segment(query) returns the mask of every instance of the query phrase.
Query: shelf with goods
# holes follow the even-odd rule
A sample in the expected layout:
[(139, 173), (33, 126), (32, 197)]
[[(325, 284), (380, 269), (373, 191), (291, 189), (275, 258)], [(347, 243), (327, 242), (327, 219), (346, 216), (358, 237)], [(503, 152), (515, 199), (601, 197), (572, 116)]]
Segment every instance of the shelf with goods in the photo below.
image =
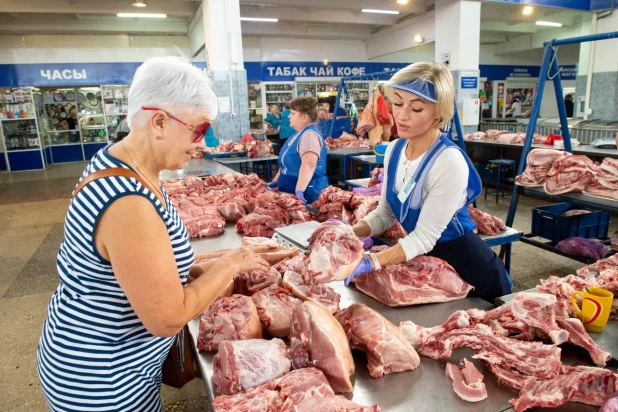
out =
[(268, 82), (264, 82), (265, 106), (263, 112), (266, 116), (269, 111), (269, 106), (274, 104), (279, 106), (280, 112), (282, 111), (284, 105), (292, 101), (296, 96), (296, 84), (292, 82), (274, 83)]
[(263, 101), (262, 84), (259, 82), (248, 82), (248, 97), (250, 124), (251, 129), (261, 128), (263, 120)]
[(128, 98), (130, 85), (102, 85), (101, 87), (103, 98), (103, 108), (105, 117), (106, 133), (109, 141), (115, 141), (119, 127), (121, 123), (126, 117), (128, 113)]
[(353, 101), (356, 107), (359, 112), (363, 110), (367, 104), (370, 98), (370, 94), (371, 88), (370, 82), (364, 81), (349, 81), (347, 85)]
[(47, 167), (43, 156), (42, 143), (38, 132), (39, 128), (33, 94), (37, 89), (29, 87), (11, 88), (0, 89), (0, 121), (6, 153), (5, 157), (8, 171), (36, 170)]
[(312, 82), (308, 83), (304, 83), (300, 82), (296, 83), (297, 91), (297, 95), (300, 96), (313, 97), (317, 97), (317, 83)]

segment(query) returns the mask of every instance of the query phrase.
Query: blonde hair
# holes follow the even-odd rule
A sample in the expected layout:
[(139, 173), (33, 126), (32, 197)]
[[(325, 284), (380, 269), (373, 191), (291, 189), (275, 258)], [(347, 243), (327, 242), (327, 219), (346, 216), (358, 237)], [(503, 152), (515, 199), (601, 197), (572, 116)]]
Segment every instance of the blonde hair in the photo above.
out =
[(392, 99), (394, 92), (393, 88), (388, 86), (395, 84), (411, 82), (417, 79), (430, 81), (434, 85), (436, 94), (436, 109), (438, 117), (436, 127), (441, 128), (449, 123), (454, 114), (454, 101), (455, 95), (453, 78), (447, 67), (442, 64), (427, 62), (418, 62), (410, 65), (398, 71), (392, 77), (385, 85), (387, 86), (386, 90), (389, 98)]

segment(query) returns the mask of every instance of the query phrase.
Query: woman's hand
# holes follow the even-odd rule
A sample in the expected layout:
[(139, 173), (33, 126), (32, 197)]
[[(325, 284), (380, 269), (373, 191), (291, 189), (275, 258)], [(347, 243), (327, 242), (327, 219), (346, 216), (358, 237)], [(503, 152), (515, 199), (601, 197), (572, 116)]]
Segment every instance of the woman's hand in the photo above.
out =
[(261, 257), (259, 256), (258, 252), (261, 251), (265, 252), (272, 249), (268, 246), (256, 245), (249, 247), (243, 247), (227, 253), (219, 258), (222, 261), (230, 268), (230, 271), (233, 275), (254, 270), (268, 271), (270, 267), (269, 263)]

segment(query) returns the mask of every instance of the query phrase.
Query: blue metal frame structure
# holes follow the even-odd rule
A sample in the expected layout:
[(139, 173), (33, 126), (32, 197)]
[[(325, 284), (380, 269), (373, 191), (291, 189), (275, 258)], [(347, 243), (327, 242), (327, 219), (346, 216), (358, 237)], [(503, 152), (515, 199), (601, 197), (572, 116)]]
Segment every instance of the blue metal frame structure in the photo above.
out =
[[(563, 91), (557, 55), (558, 46), (618, 38), (618, 32), (610, 32), (601, 34), (589, 35), (557, 40), (556, 39), (543, 42), (545, 47), (536, 94), (534, 98), (530, 120), (527, 130), (526, 137), (519, 164), (518, 171), (518, 175), (522, 174), (526, 167), (526, 162), (527, 156), (531, 149), (534, 134), (539, 114), (546, 81), (551, 80), (553, 81), (558, 108), (561, 129), (564, 142), (565, 150), (572, 153), (571, 141), (563, 95)], [(507, 227), (512, 227), (518, 203), (517, 188), (517, 184), (514, 184), (512, 197), (506, 222)]]

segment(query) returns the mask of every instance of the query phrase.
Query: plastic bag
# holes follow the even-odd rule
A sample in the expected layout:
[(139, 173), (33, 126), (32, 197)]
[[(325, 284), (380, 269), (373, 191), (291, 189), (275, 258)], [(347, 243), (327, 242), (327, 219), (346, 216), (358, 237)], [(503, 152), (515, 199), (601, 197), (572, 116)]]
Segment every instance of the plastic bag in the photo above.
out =
[(578, 237), (573, 237), (561, 241), (557, 244), (556, 248), (563, 253), (580, 256), (588, 257), (596, 260), (604, 258), (608, 252), (608, 248), (604, 245), (589, 239)]
[(550, 133), (547, 137), (547, 139), (540, 144), (549, 145), (554, 145), (554, 142), (557, 141), (563, 141), (563, 140), (562, 136), (556, 135), (552, 133)]
[(377, 119), (381, 125), (389, 125), (391, 120), (390, 113), (388, 107), (382, 94), (379, 94), (377, 101)]

